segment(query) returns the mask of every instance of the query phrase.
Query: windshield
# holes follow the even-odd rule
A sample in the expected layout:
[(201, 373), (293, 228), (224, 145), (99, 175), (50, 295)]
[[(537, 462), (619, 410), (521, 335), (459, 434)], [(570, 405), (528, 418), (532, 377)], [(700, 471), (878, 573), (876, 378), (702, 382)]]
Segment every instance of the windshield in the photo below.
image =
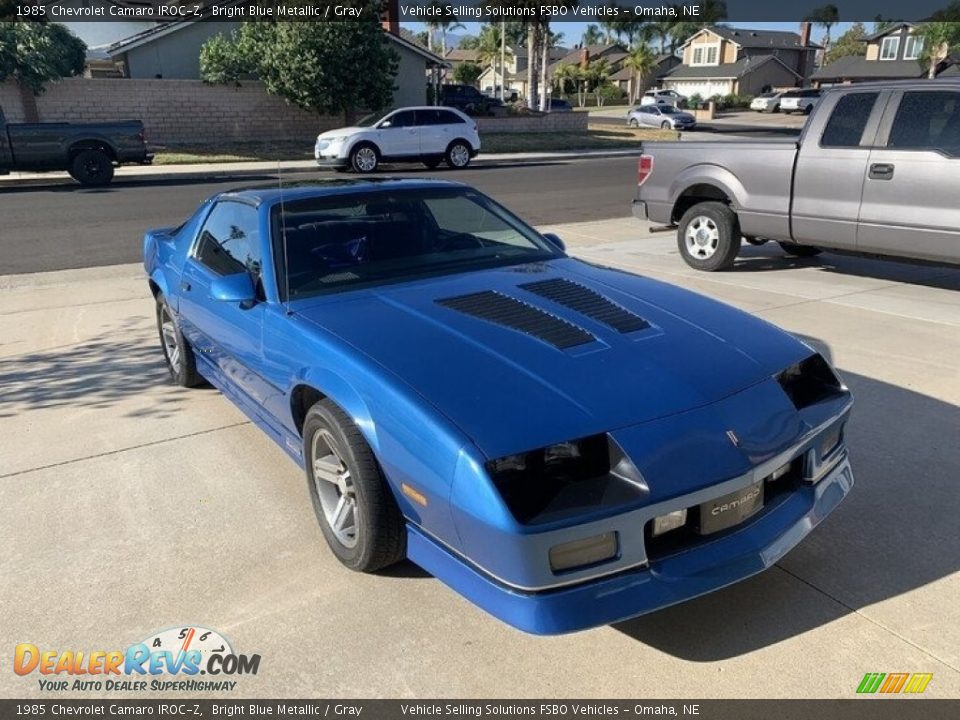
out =
[(546, 260), (561, 255), (546, 240), (492, 200), (469, 188), (417, 188), (320, 197), (273, 207), (271, 221), (274, 254), (278, 268), (288, 268), (286, 281), (280, 273), (279, 288), (288, 288), (290, 300), (343, 290), (380, 285), (442, 274)]
[(380, 120), (390, 113), (394, 111), (393, 109), (370, 114), (365, 116), (355, 123), (354, 127), (370, 127), (376, 124)]

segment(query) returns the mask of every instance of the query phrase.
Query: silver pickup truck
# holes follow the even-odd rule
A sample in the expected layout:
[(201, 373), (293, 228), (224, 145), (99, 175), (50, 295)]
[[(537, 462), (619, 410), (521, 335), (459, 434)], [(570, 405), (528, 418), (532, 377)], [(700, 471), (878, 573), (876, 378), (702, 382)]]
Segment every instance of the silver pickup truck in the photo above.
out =
[(797, 140), (754, 140), (711, 142), (653, 142), (642, 145), (633, 213), (636, 217), (677, 227), (678, 248), (686, 263), (707, 272), (731, 267), (745, 238), (749, 242), (777, 241), (787, 253), (797, 256), (813, 256), (825, 249), (960, 264), (960, 78), (848, 85), (827, 90)]

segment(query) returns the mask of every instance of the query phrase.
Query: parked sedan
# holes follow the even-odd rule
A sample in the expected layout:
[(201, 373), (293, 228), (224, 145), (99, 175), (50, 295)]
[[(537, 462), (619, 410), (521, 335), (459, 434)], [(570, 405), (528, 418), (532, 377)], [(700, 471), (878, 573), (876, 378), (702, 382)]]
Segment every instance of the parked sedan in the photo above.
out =
[(433, 170), (443, 161), (452, 169), (464, 169), (479, 152), (481, 145), (476, 121), (456, 108), (427, 106), (423, 107), (410, 107), (369, 115), (354, 126), (328, 131), (318, 135), (315, 146), (315, 158), (319, 166), (343, 170), (351, 169), (359, 173), (373, 173), (382, 162), (421, 162)]
[(794, 112), (800, 112), (808, 115), (819, 102), (821, 95), (821, 90), (809, 89), (803, 90), (788, 91), (782, 95), (780, 104), (781, 110), (786, 114), (790, 114)]
[(674, 106), (645, 105), (633, 109), (627, 113), (627, 126), (634, 127), (647, 126), (678, 130), (690, 130), (695, 128), (696, 122), (693, 114), (679, 110)]
[(758, 96), (751, 101), (750, 108), (755, 111), (762, 112), (779, 113), (781, 108), (781, 99), (784, 93), (780, 92), (768, 92)]
[[(184, 225), (147, 232), (143, 255), (155, 306), (161, 349), (174, 382), (186, 386), (212, 382), (304, 470), (307, 493), (330, 551), (348, 568), (369, 573), (408, 558), (496, 617), (531, 633), (560, 633), (618, 621), (721, 588), (773, 565), (834, 509), (854, 482), (842, 433), (851, 408), (850, 394), (826, 361), (809, 347), (762, 320), (678, 287), (570, 258), (558, 237), (538, 233), (496, 202), (468, 186), (435, 181), (350, 179), (227, 191), (208, 199)], [(417, 612), (413, 597), (396, 611)]]

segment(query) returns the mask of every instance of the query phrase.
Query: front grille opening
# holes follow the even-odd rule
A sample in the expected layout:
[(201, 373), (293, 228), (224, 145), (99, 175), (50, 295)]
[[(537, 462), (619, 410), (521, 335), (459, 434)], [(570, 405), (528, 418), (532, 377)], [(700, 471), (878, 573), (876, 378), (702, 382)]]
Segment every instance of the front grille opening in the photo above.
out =
[(774, 480), (770, 475), (763, 482), (764, 496), (764, 506), (760, 511), (743, 522), (721, 531), (706, 535), (700, 535), (700, 505), (687, 508), (687, 523), (682, 527), (657, 536), (653, 536), (653, 519), (647, 522), (644, 529), (644, 538), (648, 562), (652, 563), (695, 548), (726, 536), (748, 526), (777, 508), (787, 497), (801, 486), (803, 470), (802, 457), (791, 461), (788, 472)]
[(632, 463), (625, 471), (622, 450), (604, 434), (488, 462), (486, 468), (498, 491), (516, 520), (524, 525), (536, 525), (563, 519), (588, 512), (613, 508), (636, 502), (645, 495), (646, 489), (640, 478), (630, 478)]
[(825, 359), (818, 353), (782, 371), (777, 377), (778, 382), (796, 408), (800, 410), (828, 399), (842, 394), (844, 390), (842, 383)]

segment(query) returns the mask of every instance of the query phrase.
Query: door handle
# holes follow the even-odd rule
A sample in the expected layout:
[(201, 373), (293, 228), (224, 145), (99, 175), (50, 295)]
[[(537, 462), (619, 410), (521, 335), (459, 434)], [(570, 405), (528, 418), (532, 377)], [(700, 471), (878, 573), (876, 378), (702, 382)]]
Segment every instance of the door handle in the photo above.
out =
[(183, 280), (180, 283), (180, 290), (185, 292), (189, 292), (192, 288), (191, 284), (187, 281)]
[(869, 179), (888, 180), (893, 178), (895, 166), (893, 164), (885, 163), (875, 163), (870, 165), (869, 170)]

